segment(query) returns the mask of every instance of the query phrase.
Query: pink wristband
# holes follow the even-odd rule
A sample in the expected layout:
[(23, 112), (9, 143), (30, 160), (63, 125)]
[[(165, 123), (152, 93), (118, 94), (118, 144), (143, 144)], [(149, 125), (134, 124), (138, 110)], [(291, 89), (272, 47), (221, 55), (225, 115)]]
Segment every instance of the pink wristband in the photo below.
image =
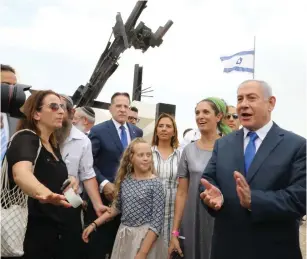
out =
[(173, 236), (178, 237), (180, 233), (177, 231), (173, 231), (172, 234)]

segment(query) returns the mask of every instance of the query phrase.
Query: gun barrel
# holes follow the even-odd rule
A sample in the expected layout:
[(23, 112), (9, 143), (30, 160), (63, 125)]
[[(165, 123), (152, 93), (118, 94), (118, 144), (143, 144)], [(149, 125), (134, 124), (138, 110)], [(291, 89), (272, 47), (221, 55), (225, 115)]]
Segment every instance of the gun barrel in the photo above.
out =
[(119, 12), (116, 16), (116, 23), (114, 27), (113, 28), (114, 36), (117, 37), (122, 37), (123, 42), (126, 49), (129, 48), (128, 38), (126, 32), (124, 24), (120, 13)]
[[(73, 97), (76, 107), (93, 104), (107, 81), (119, 66), (117, 62), (121, 54), (132, 45), (136, 49), (140, 49), (144, 52), (150, 47), (160, 46), (163, 41), (162, 38), (172, 25), (174, 21), (168, 20), (164, 27), (160, 26), (154, 35), (150, 28), (146, 27), (144, 23), (142, 22), (135, 28), (136, 23), (142, 12), (147, 6), (147, 0), (140, 0), (136, 2), (133, 10), (124, 24), (120, 13), (117, 14), (115, 27), (114, 25), (113, 30), (115, 38), (113, 42), (109, 41), (106, 47), (101, 55), (91, 76), (89, 81), (86, 86), (80, 86), (74, 94)], [(141, 80), (137, 80), (134, 84), (134, 93), (140, 100), (141, 94), (141, 86), (142, 88)], [(140, 67), (137, 74), (140, 79), (142, 76), (142, 68)], [(149, 89), (145, 89), (145, 92), (151, 92), (151, 90), (147, 91)]]
[(168, 20), (164, 27), (163, 26), (159, 36), (162, 38), (170, 28), (173, 24), (173, 21), (172, 20)]
[(125, 24), (125, 29), (129, 31), (129, 30), (133, 29), (138, 19), (142, 12), (146, 7), (147, 1), (138, 0), (133, 10), (127, 20)]

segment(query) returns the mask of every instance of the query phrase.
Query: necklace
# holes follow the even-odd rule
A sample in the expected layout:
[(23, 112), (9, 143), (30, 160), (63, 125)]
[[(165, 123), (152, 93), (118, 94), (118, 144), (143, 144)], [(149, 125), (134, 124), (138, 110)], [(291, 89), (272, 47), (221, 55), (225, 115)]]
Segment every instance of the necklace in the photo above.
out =
[(153, 178), (153, 175), (150, 171), (150, 174), (146, 174), (146, 175), (139, 177), (141, 176), (137, 176), (134, 174), (132, 174), (133, 179), (138, 180), (145, 180)]

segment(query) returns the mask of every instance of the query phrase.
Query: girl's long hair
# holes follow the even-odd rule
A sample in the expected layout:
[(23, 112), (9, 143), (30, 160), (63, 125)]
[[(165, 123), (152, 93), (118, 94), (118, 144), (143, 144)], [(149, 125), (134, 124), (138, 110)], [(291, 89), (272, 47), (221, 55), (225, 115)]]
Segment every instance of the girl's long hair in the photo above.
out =
[[(134, 170), (133, 166), (131, 161), (135, 151), (134, 152), (134, 148), (137, 144), (141, 143), (145, 143), (147, 144), (149, 143), (142, 138), (136, 138), (129, 144), (126, 150), (125, 150), (121, 159), (119, 169), (118, 169), (115, 181), (115, 193), (113, 202), (112, 206), (116, 206), (117, 201), (119, 197), (118, 197), (122, 181), (126, 178), (127, 175), (131, 174)], [(151, 170), (154, 175), (155, 173), (154, 164), (152, 159), (152, 161)]]

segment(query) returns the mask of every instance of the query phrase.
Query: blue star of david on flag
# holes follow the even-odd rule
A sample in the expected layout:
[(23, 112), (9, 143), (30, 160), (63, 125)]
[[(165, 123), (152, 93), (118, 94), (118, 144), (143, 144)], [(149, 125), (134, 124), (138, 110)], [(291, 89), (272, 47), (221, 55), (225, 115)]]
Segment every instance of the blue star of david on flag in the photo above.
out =
[(241, 56), (237, 61), (236, 64), (241, 64), (243, 59)]
[(254, 73), (254, 57), (255, 53), (254, 49), (249, 51), (245, 51), (239, 52), (230, 56), (224, 56), (220, 57), (221, 60), (224, 66), (224, 72), (227, 73), (234, 72), (232, 71), (243, 72)]

